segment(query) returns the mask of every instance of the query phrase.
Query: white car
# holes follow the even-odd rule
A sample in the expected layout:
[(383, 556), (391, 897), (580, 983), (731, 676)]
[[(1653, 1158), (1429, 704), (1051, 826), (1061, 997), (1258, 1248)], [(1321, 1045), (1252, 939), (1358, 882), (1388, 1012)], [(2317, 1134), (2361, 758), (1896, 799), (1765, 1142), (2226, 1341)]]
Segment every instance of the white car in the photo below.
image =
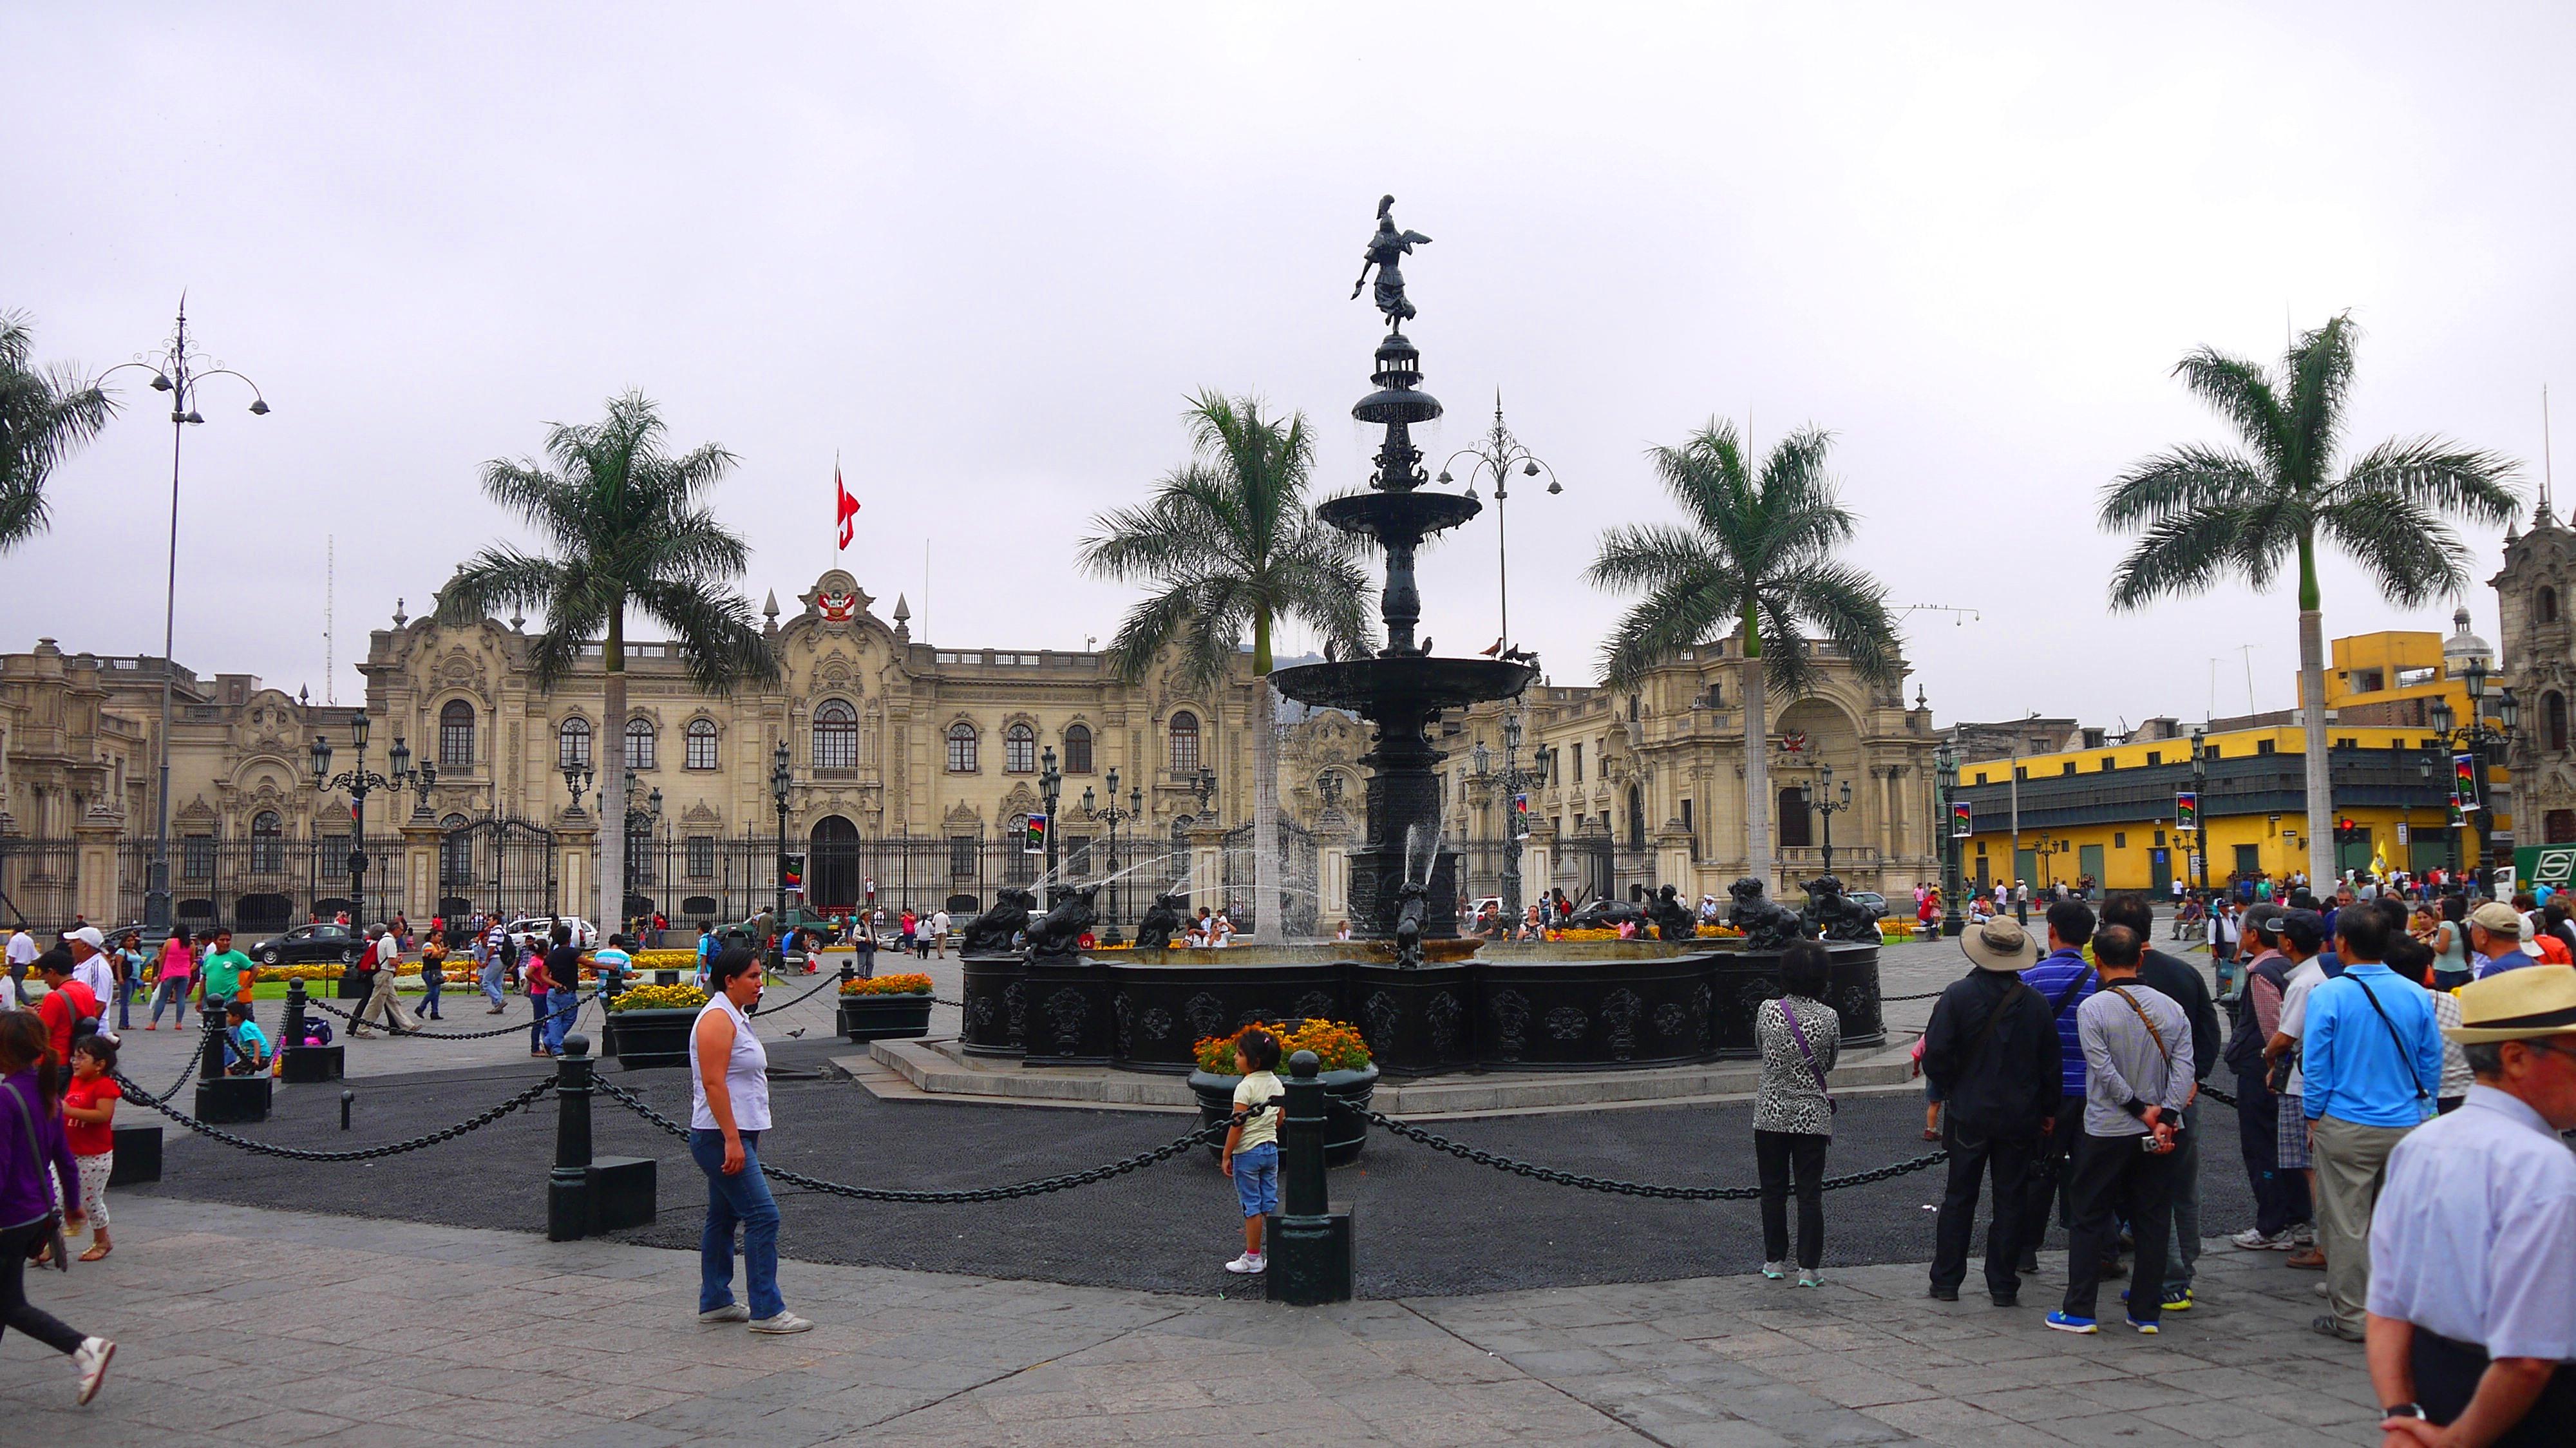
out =
[(526, 917), (510, 922), (506, 928), (524, 956), (530, 949), (550, 947), (553, 927), (557, 919), (570, 929), (571, 943), (584, 950), (594, 949), (600, 942), (599, 932), (587, 920), (576, 916), (558, 917)]

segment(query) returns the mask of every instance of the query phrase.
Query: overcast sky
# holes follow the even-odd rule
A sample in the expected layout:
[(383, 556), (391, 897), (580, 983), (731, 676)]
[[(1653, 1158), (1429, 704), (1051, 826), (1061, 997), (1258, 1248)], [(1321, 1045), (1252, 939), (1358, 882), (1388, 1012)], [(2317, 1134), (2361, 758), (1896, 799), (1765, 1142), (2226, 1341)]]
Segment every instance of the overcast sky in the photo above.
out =
[[(2570, 11), (2564, 6), (1997, 7), (1237, 6), (887, 6), (16, 7), (0, 21), (0, 77), (21, 141), (0, 152), (0, 307), (33, 313), (39, 358), (102, 368), (161, 342), (182, 289), (204, 349), (254, 378), (277, 410), (259, 419), (217, 378), (187, 439), (177, 657), (325, 694), (324, 538), (337, 538), (337, 694), (400, 595), (416, 613), (461, 556), (517, 527), (479, 495), (476, 471), (633, 386), (659, 400), (680, 444), (717, 440), (743, 459), (718, 506), (756, 548), (746, 591), (792, 601), (831, 562), (834, 454), (865, 509), (847, 567), (939, 644), (1075, 648), (1111, 632), (1129, 594), (1074, 577), (1071, 546), (1095, 511), (1140, 498), (1186, 449), (1178, 413), (1193, 390), (1253, 391), (1320, 424), (1319, 497), (1361, 485), (1371, 442), (1351, 419), (1379, 325), (1349, 291), (1380, 193), (1434, 243), (1406, 264), (1442, 455), (1473, 440), (1500, 390), (1512, 426), (1567, 485), (1512, 497), (1514, 631), (1561, 683), (1584, 680), (1618, 604), (1578, 580), (1604, 523), (1671, 516), (1641, 453), (1724, 414), (1766, 443), (1801, 422), (1832, 428), (1845, 499), (1863, 516), (1853, 555), (1903, 603), (1975, 609), (1907, 617), (1909, 657), (1942, 722), (2042, 711), (2108, 724), (2247, 706), (2289, 706), (2296, 606), (2288, 588), (2107, 615), (2104, 579), (2122, 547), (2090, 524), (2099, 485), (2149, 450), (2223, 434), (2168, 375), (2198, 343), (2276, 359), (2285, 335), (2349, 307), (2364, 329), (2352, 438), (2436, 430), (2541, 465), (2541, 386), (2571, 380)], [(52, 533), (8, 557), (1, 647), (159, 651), (170, 435), (154, 394), (135, 389), (111, 431), (55, 475)], [(1424, 556), (1425, 628), (1444, 654), (1479, 650), (1498, 632), (1492, 509)], [(2448, 606), (2405, 615), (2334, 563), (2323, 584), (2329, 632), (2447, 627)], [(2470, 534), (2471, 609), (2491, 636), (2497, 533)]]

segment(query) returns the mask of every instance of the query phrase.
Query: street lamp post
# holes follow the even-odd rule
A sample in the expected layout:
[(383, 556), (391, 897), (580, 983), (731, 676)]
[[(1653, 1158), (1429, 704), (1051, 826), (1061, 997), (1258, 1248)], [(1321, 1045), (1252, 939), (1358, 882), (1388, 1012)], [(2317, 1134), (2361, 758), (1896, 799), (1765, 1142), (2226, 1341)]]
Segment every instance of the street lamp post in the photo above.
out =
[(1141, 787), (1130, 787), (1128, 807), (1122, 809), (1118, 804), (1119, 770), (1114, 766), (1105, 771), (1110, 804), (1104, 807), (1096, 805), (1092, 790), (1087, 785), (1083, 798), (1085, 818), (1106, 824), (1110, 877), (1110, 926), (1102, 934), (1103, 943), (1117, 944), (1118, 934), (1115, 923), (1121, 916), (1120, 905), (1119, 862), (1117, 844), (1118, 828), (1121, 823), (1140, 820), (1145, 812)]
[(1815, 807), (1823, 819), (1822, 849), (1823, 873), (1829, 876), (1833, 874), (1832, 817), (1851, 808), (1853, 801), (1851, 784), (1846, 780), (1841, 784), (1838, 803), (1835, 794), (1834, 772), (1830, 764), (1820, 764), (1818, 799)]
[(362, 712), (352, 719), (352, 736), (357, 755), (357, 766), (334, 776), (329, 770), (334, 750), (325, 736), (316, 734), (311, 751), (311, 763), (317, 795), (336, 789), (347, 791), (352, 798), (352, 847), (346, 863), (350, 876), (352, 926), (363, 929), (366, 922), (364, 876), (367, 866), (365, 847), (365, 804), (368, 794), (380, 790), (400, 790), (412, 782), (411, 753), (402, 737), (397, 735), (388, 757), (394, 773), (389, 777), (364, 767), (372, 721)]
[[(1532, 455), (1505, 426), (1498, 393), (1492, 428), (1476, 446), (1452, 454), (1451, 464), (1461, 457), (1473, 457), (1468, 480), (1468, 499), (1475, 499), (1475, 482), (1479, 472), (1489, 474), (1493, 480), (1496, 509), (1501, 632), (1498, 648), (1513, 648), (1508, 622), (1508, 560), (1504, 505), (1508, 498), (1508, 480), (1516, 467), (1524, 476), (1537, 477), (1544, 471), (1548, 478), (1547, 493), (1560, 496), (1564, 491), (1551, 466)], [(1445, 486), (1454, 480), (1446, 465), (1436, 481)]]
[(2194, 851), (2198, 861), (2198, 885), (2205, 905), (2209, 895), (2210, 844), (2208, 827), (2210, 815), (2207, 787), (2208, 771), (2204, 729), (2196, 726), (2190, 737), (2192, 754), (2191, 767), (2196, 805), (2194, 828)]
[(1064, 889), (1057, 877), (1059, 854), (1058, 835), (1061, 822), (1057, 814), (1063, 777), (1052, 744), (1042, 749), (1039, 789), (1047, 823), (1046, 828), (1043, 864), (1047, 906), (1050, 910), (1059, 902)]
[[(2479, 840), (2477, 882), (2479, 893), (2493, 895), (2492, 801), (2487, 795), (2489, 750), (2510, 744), (2517, 732), (2519, 705), (2512, 688), (2502, 688), (2495, 705), (2496, 727), (2487, 724), (2484, 699), (2490, 675), (2483, 658), (2472, 658), (2462, 676), (2470, 706), (2468, 718), (2454, 729), (2455, 715), (2445, 699), (2434, 699), (2429, 711), (2434, 729), (2451, 747), (2464, 750), (2470, 755), (2473, 787), (2477, 793), (2474, 826)], [(2453, 829), (2453, 852), (2457, 853), (2456, 828)]]
[(635, 848), (635, 835), (640, 824), (648, 844), (656, 838), (663, 813), (663, 794), (656, 785), (640, 803), (636, 797), (637, 771), (629, 767), (625, 772), (624, 795), (621, 825), (623, 842), (623, 871), (619, 930), (623, 929), (623, 920), (633, 911), (632, 901), (644, 879), (641, 864), (642, 853)]
[(1517, 765), (1517, 752), (1524, 739), (1524, 727), (1518, 713), (1506, 713), (1503, 718), (1504, 755), (1500, 773), (1491, 770), (1491, 754), (1480, 740), (1471, 751), (1471, 778), (1481, 785), (1498, 786), (1502, 796), (1503, 815), (1500, 877), (1503, 914), (1516, 928), (1524, 908), (1520, 853), (1527, 834), (1526, 823), (1516, 805), (1524, 790), (1544, 784), (1549, 753), (1543, 749), (1534, 757), (1534, 768), (1525, 771)]
[(786, 852), (784, 847), (789, 813), (789, 796), (793, 785), (790, 750), (782, 738), (773, 752), (769, 784), (778, 821), (776, 865), (776, 915), (783, 920), (786, 909)]
[(249, 410), (253, 415), (266, 416), (271, 410), (257, 386), (249, 378), (191, 350), (183, 297), (172, 336), (157, 359), (118, 364), (99, 374), (98, 382), (128, 366), (152, 372), (151, 388), (170, 394), (173, 441), (169, 540), (165, 586), (165, 624), (158, 741), (156, 820), (154, 851), (147, 878), (144, 924), (147, 929), (166, 930), (171, 920), (168, 851), (170, 807), (170, 745), (175, 633), (175, 589), (182, 449), (185, 427), (206, 421), (198, 409), (200, 382), (219, 376), (232, 376), (251, 388), (254, 398)]
[(1960, 910), (1959, 897), (1962, 892), (1961, 865), (1958, 856), (1958, 840), (1950, 817), (1961, 766), (1961, 755), (1954, 738), (1942, 743), (1935, 751), (1935, 778), (1941, 800), (1938, 827), (1941, 831), (1944, 909), (1942, 929), (1944, 935), (1954, 937), (1962, 933), (1965, 922)]

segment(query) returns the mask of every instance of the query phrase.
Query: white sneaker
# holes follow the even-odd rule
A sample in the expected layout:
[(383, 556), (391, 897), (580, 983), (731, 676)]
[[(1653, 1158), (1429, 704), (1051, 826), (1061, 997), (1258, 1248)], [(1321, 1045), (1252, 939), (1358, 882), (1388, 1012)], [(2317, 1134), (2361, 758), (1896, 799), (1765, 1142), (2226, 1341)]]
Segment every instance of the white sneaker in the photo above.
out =
[(2250, 1227), (2230, 1237), (2231, 1242), (2239, 1249), (2289, 1251), (2295, 1244), (2295, 1239), (2287, 1229), (2278, 1234), (2266, 1235), (2257, 1228)]
[(783, 1310), (774, 1316), (750, 1321), (748, 1325), (751, 1332), (778, 1335), (800, 1333), (812, 1329), (816, 1324), (789, 1311)]
[(85, 1338), (72, 1355), (72, 1363), (78, 1379), (77, 1405), (86, 1405), (97, 1395), (117, 1346), (113, 1341), (94, 1336)]
[(1260, 1274), (1266, 1270), (1266, 1255), (1258, 1255), (1247, 1252), (1225, 1264), (1226, 1270), (1239, 1275)]
[(747, 1322), (750, 1316), (748, 1308), (739, 1302), (734, 1302), (697, 1314), (697, 1320), (704, 1324)]

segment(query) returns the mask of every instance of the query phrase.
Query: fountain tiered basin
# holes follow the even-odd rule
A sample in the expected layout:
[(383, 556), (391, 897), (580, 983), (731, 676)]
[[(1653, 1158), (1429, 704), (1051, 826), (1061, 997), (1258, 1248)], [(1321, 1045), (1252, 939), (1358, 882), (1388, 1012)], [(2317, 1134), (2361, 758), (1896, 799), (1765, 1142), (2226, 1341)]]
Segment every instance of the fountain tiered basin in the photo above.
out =
[[(1778, 993), (1777, 952), (1747, 950), (1738, 941), (1613, 941), (1524, 944), (1426, 940), (1422, 965), (1402, 965), (1389, 942), (1361, 941), (1216, 949), (1136, 949), (1032, 962), (1016, 956), (964, 960), (962, 1048), (968, 1055), (1017, 1058), (1029, 1065), (1106, 1065), (1137, 1071), (1187, 1073), (1196, 1042), (1256, 1020), (1324, 1018), (1348, 1021), (1365, 1035), (1379, 1069), (1389, 1076), (1414, 1077), (1478, 1070), (1536, 1071), (1650, 1068), (1753, 1056), (1753, 1011)], [(1876, 945), (1835, 943), (1828, 1003), (1840, 1012), (1846, 1047), (1883, 1043)]]

